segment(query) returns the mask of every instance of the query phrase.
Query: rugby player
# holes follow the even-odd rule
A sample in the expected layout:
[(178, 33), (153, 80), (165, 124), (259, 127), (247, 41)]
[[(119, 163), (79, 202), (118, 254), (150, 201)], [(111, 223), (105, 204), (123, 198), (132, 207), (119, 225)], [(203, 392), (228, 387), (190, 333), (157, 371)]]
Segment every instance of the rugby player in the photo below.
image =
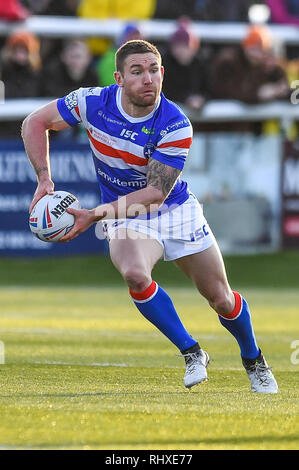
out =
[(115, 84), (108, 87), (81, 88), (53, 101), (29, 115), (23, 122), (22, 134), (27, 154), (37, 174), (38, 185), (31, 204), (30, 211), (40, 198), (54, 191), (54, 183), (51, 178), (48, 138), (48, 130), (59, 131), (81, 123), (86, 128), (102, 196), (102, 203), (94, 209), (67, 210), (75, 216), (75, 226), (61, 241), (70, 241), (95, 223), (101, 221), (109, 243), (111, 260), (127, 283), (130, 295), (139, 311), (175, 345), (185, 359), (186, 369), (184, 380), (185, 387), (190, 388), (206, 380), (209, 355), (189, 333), (183, 324), (168, 293), (152, 279), (152, 269), (162, 256), (167, 261), (173, 261), (194, 283), (201, 295), (205, 297), (218, 316), (221, 324), (234, 336), (240, 348), (242, 362), (250, 380), (252, 392), (261, 393), (278, 393), (277, 383), (256, 341), (248, 304), (241, 294), (231, 290), (220, 251), (198, 201), (180, 176), (192, 141), (192, 127), (189, 120), (179, 107), (164, 96), (162, 90), (164, 71), (160, 54), (155, 46), (144, 40), (133, 40), (125, 43), (116, 52)]

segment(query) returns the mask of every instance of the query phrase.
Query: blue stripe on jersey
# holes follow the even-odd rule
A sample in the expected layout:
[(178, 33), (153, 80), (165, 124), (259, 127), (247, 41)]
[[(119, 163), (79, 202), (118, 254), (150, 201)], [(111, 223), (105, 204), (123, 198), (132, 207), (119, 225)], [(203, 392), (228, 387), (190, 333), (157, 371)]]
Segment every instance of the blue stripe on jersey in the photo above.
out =
[(73, 126), (77, 125), (79, 121), (75, 118), (67, 107), (65, 102), (65, 98), (59, 98), (57, 102), (57, 106), (58, 110), (62, 117), (67, 123), (68, 124), (73, 127)]
[(121, 195), (125, 195), (142, 188), (146, 187), (146, 176), (140, 172), (129, 169), (121, 169), (113, 168), (101, 161), (93, 155), (97, 178), (100, 184), (102, 195), (102, 203), (110, 202), (117, 199)]
[[(93, 155), (97, 178), (100, 184), (102, 197), (102, 203), (110, 202), (116, 200), (121, 196), (146, 187), (147, 182), (146, 177), (144, 174), (135, 170), (127, 170), (112, 168), (100, 161)], [(179, 180), (176, 184), (174, 189), (164, 203), (169, 206), (173, 204), (181, 204), (187, 200), (189, 196), (189, 192), (187, 190), (187, 183), (183, 181)]]
[(172, 156), (170, 156), (163, 154), (157, 150), (156, 149), (152, 156), (154, 159), (162, 163), (164, 163), (180, 170), (183, 170), (185, 161), (185, 157), (183, 156), (177, 156), (174, 160)]

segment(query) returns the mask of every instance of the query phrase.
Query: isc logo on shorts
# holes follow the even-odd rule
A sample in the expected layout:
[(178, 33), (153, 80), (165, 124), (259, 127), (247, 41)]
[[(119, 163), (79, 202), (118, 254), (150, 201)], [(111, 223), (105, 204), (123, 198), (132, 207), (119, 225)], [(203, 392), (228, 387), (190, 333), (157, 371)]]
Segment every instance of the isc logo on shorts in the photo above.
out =
[(190, 234), (190, 239), (193, 243), (193, 241), (198, 241), (208, 235), (209, 233), (206, 228), (206, 227), (205, 223), (204, 225), (195, 231), (191, 233)]

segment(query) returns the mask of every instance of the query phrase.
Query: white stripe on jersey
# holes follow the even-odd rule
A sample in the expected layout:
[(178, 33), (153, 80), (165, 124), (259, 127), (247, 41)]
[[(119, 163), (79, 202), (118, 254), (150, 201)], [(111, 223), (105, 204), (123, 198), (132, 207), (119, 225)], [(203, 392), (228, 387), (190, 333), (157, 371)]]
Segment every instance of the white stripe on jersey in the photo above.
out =
[(80, 92), (80, 93), (83, 99), (86, 96), (91, 96), (93, 95), (100, 96), (101, 92), (103, 88), (98, 86), (99, 87), (95, 87), (83, 88), (84, 87), (79, 88)]
[(91, 134), (93, 138), (99, 142), (118, 150), (130, 153), (140, 158), (144, 158), (145, 164), (147, 164), (147, 160), (144, 155), (144, 151), (143, 146), (136, 144), (130, 140), (126, 139), (122, 139), (115, 136), (112, 136), (101, 130), (89, 124), (88, 129)]
[(192, 127), (191, 126), (187, 126), (168, 133), (163, 136), (161, 140), (157, 143), (157, 147), (159, 148), (159, 146), (165, 143), (170, 143), (176, 141), (181, 140), (192, 137), (193, 135)]
[(189, 148), (170, 147), (161, 148), (157, 147), (157, 150), (162, 154), (173, 156), (178, 156), (187, 157), (189, 150)]
[(96, 158), (105, 164), (111, 167), (112, 168), (125, 169), (132, 169), (137, 171), (146, 175), (147, 169), (147, 160), (145, 165), (143, 166), (136, 165), (130, 164), (126, 162), (121, 158), (116, 158), (107, 156), (103, 154), (96, 149), (91, 141), (90, 142), (89, 140), (92, 151)]
[(86, 129), (88, 128), (88, 122), (86, 116), (86, 102), (85, 95), (87, 94), (85, 88), (79, 88), (78, 91), (78, 106), (81, 118), (81, 120), (83, 124)]
[(79, 124), (81, 121), (80, 116), (79, 116), (74, 108), (70, 110), (70, 111), (73, 116), (78, 122)]

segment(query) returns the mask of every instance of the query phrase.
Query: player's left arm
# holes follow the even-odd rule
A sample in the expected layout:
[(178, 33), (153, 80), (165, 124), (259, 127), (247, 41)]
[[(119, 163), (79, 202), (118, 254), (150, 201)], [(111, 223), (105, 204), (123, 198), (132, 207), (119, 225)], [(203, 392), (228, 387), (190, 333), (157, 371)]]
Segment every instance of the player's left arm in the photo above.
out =
[(181, 170), (161, 162), (153, 158), (149, 158), (148, 164), (147, 181), (147, 188), (154, 188), (160, 192), (161, 196), (162, 204), (170, 193), (175, 185), (181, 173)]
[(94, 214), (97, 220), (105, 219), (128, 218), (133, 217), (157, 210), (164, 202), (173, 188), (180, 175), (181, 170), (150, 157), (148, 161), (147, 172), (147, 183), (146, 187), (132, 192), (108, 204), (102, 205), (95, 209), (95, 213)]
[(147, 183), (146, 187), (123, 196), (117, 200), (106, 204), (103, 204), (91, 210), (83, 209), (78, 210), (74, 209), (67, 209), (67, 211), (75, 216), (76, 220), (74, 227), (70, 232), (60, 239), (61, 242), (70, 241), (88, 228), (94, 223), (101, 220), (108, 219), (128, 218), (133, 217), (157, 210), (164, 202), (173, 188), (180, 175), (181, 170), (160, 162), (150, 157), (148, 162)]

